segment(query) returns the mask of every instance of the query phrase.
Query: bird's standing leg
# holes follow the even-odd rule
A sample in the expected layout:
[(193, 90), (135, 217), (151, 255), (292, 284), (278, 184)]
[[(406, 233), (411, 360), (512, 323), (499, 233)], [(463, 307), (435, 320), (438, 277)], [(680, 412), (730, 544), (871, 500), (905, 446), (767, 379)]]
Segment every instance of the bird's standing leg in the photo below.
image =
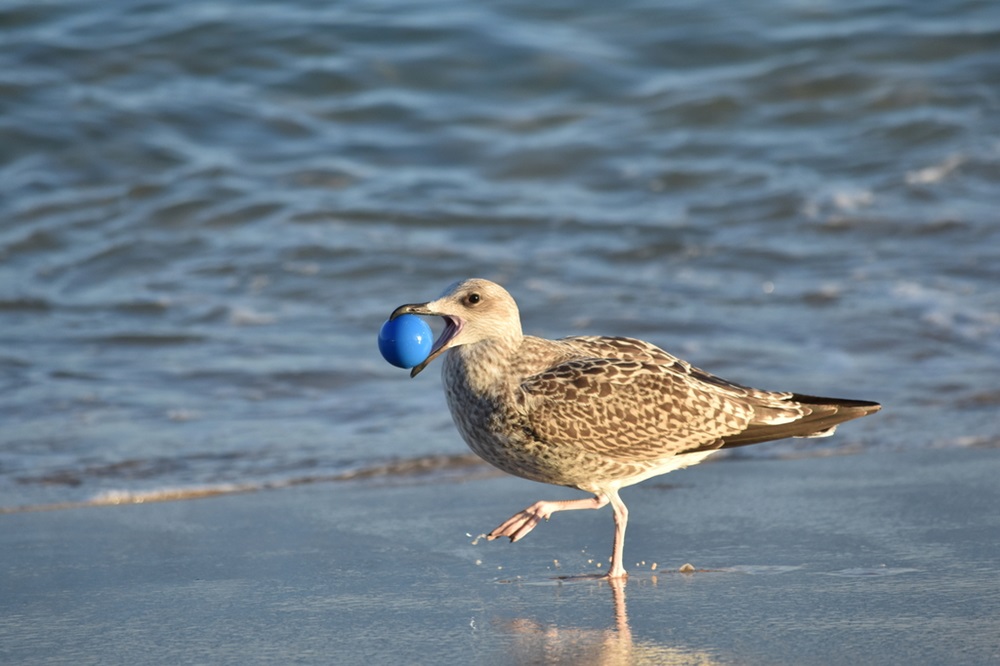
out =
[[(502, 537), (509, 537), (512, 542), (516, 542), (526, 535), (542, 520), (547, 520), (551, 514), (559, 511), (589, 509), (600, 509), (609, 503), (609, 497), (605, 494), (598, 494), (592, 498), (575, 500), (555, 501), (539, 501), (516, 514), (489, 533), (487, 539), (492, 540)], [(615, 517), (616, 526), (618, 522), (618, 511), (616, 508)], [(621, 503), (615, 494), (615, 500)]]
[(607, 577), (612, 579), (624, 577), (627, 573), (623, 566), (623, 553), (625, 534), (628, 518), (628, 509), (619, 496), (617, 490), (607, 491), (605, 496), (611, 502), (614, 513), (615, 532), (611, 564)]

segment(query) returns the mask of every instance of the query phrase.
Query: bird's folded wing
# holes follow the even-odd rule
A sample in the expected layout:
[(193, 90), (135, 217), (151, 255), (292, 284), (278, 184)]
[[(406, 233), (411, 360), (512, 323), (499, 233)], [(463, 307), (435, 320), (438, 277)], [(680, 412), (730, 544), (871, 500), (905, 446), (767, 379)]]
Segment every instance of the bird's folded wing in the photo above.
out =
[[(668, 356), (661, 361), (606, 358), (580, 358), (565, 362), (526, 379), (521, 385), (525, 397), (524, 404), (531, 427), (539, 440), (553, 446), (574, 446), (620, 461), (631, 462), (655, 460), (686, 452), (722, 447), (725, 438), (741, 432), (761, 416), (753, 404), (766, 395), (777, 398), (782, 394), (767, 394), (716, 378)], [(796, 417), (779, 409), (767, 419), (792, 420)]]

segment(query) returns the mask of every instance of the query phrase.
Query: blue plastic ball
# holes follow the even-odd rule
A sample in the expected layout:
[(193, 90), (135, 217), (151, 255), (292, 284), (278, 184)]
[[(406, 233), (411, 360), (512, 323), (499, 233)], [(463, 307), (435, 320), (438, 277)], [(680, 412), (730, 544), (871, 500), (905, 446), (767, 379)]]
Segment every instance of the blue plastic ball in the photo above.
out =
[(378, 337), (379, 350), (386, 361), (395, 366), (408, 369), (416, 366), (426, 360), (430, 353), (433, 343), (433, 334), (428, 324), (418, 316), (410, 314), (402, 314), (394, 319), (388, 320), (382, 325)]

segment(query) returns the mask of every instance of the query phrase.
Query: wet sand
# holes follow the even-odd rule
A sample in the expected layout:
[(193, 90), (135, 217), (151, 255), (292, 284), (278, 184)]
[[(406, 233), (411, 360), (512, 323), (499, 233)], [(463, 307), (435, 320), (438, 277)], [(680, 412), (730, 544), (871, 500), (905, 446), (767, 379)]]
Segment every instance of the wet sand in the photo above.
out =
[[(791, 460), (721, 461), (648, 481), (621, 494), (632, 512), (625, 557), (631, 574), (624, 587), (578, 576), (605, 568), (613, 529), (610, 511), (559, 514), (517, 545), (474, 539), (534, 499), (580, 496), (570, 491), (503, 477), (469, 479), (381, 479), (319, 484), (185, 501), (0, 515), (0, 660), (4, 663), (325, 663), (352, 664), (412, 663), (887, 664), (998, 664), (1000, 655), (1000, 453), (996, 449), (952, 449)], [(676, 571), (689, 562), (694, 573)]]

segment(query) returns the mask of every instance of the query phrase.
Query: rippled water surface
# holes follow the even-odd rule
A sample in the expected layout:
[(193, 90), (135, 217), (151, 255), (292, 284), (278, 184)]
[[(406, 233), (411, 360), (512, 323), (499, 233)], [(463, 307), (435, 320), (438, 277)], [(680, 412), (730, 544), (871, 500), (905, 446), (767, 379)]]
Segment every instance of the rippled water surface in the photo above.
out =
[(449, 419), (435, 371), (413, 380), (380, 360), (374, 342), (379, 324), (397, 304), (431, 298), (454, 279), (475, 275), (503, 282), (519, 300), (526, 332), (550, 336), (599, 333), (641, 336), (725, 377), (763, 387), (880, 400), (885, 412), (843, 428), (834, 439), (765, 445), (740, 455), (939, 446), (998, 446), (1000, 432), (1000, 5), (992, 0), (943, 2), (605, 3), (218, 2), (188, 3), (109, 0), (101, 3), (12, 1), (0, 6), (0, 507), (83, 500), (111, 492), (273, 482), (377, 467), (393, 459), (465, 453)]

